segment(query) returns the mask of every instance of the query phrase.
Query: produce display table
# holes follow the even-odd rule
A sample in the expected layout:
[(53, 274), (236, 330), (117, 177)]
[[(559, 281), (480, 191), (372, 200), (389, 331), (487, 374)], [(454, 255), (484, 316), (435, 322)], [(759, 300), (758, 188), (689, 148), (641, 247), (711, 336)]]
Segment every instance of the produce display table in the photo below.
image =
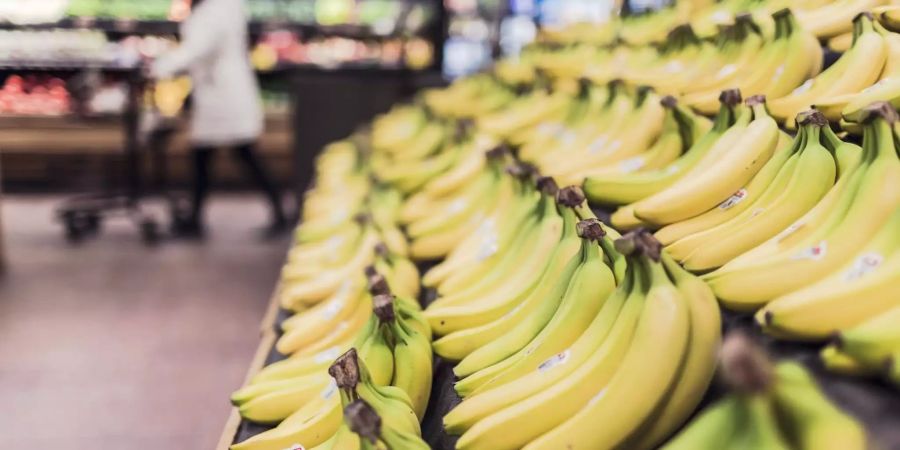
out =
[[(763, 334), (753, 323), (753, 314), (734, 313), (723, 309), (723, 326), (725, 335), (736, 330), (745, 331), (761, 344), (775, 360), (789, 359), (797, 361), (808, 367), (823, 389), (834, 402), (864, 423), (877, 448), (892, 449), (891, 444), (900, 442), (900, 391), (880, 380), (872, 380), (842, 376), (825, 370), (818, 358), (819, 345), (779, 341)], [(461, 401), (453, 389), (455, 377), (452, 371), (454, 364), (435, 356), (434, 365), (434, 378), (431, 397), (422, 425), (422, 436), (433, 450), (454, 450), (457, 437), (449, 435), (443, 431), (442, 418)], [(275, 350), (275, 343), (281, 334), (279, 324), (291, 314), (280, 308), (277, 302), (277, 295), (273, 296), (262, 324), (260, 345), (248, 371), (247, 380), (265, 366), (286, 358)], [(233, 408), (221, 436), (217, 450), (227, 450), (232, 443), (240, 442), (273, 427), (242, 421), (237, 410)], [(720, 385), (713, 383), (697, 410), (701, 410), (724, 394)], [(434, 291), (424, 289), (419, 302), (424, 306), (433, 301)], [(606, 221), (610, 214), (605, 211), (595, 211), (600, 218)], [(419, 264), (420, 273), (427, 271), (430, 265)]]

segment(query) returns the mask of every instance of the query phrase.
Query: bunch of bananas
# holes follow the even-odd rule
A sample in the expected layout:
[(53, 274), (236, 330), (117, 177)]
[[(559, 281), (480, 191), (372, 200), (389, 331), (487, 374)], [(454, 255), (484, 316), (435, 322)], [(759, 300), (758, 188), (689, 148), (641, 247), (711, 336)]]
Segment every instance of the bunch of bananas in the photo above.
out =
[(302, 224), (296, 228), (294, 242), (281, 273), (281, 281), (278, 295), (280, 304), (286, 310), (301, 311), (321, 305), (331, 305), (338, 299), (356, 293), (364, 284), (363, 274), (365, 267), (377, 263), (387, 269), (384, 274), (397, 282), (392, 287), (403, 295), (416, 298), (419, 289), (418, 270), (407, 258), (408, 246), (406, 238), (399, 228), (399, 216), (402, 200), (400, 193), (386, 186), (375, 184), (363, 163), (358, 147), (350, 141), (341, 141), (327, 147), (317, 161), (316, 186), (307, 192), (304, 202)]
[(836, 372), (852, 375), (864, 376), (875, 375), (881, 373), (896, 384), (900, 384), (900, 347), (900, 332), (897, 325), (900, 321), (900, 306), (895, 306), (890, 309), (869, 319), (862, 323), (846, 330), (837, 333), (832, 344), (822, 350), (821, 358), (826, 367)]
[(846, 20), (890, 2), (886, 0), (847, 0), (829, 1), (813, 0), (797, 6), (797, 14), (802, 23), (820, 39), (825, 39), (848, 34), (852, 32), (850, 23)]
[[(605, 250), (603, 229), (597, 220), (589, 217), (577, 223), (581, 238), (568, 237), (580, 248), (560, 260), (558, 250), (549, 264), (562, 272), (553, 280), (544, 280), (538, 287), (542, 301), (529, 315), (518, 320), (514, 328), (497, 340), (506, 346), (495, 350), (498, 362), (465, 376), (456, 386), (465, 399), (444, 418), (445, 428), (452, 433), (463, 433), (456, 445), (458, 449), (627, 448), (654, 448), (688, 418), (712, 379), (720, 332), (720, 319), (714, 296), (704, 284), (659, 253), (659, 246), (647, 232), (632, 233), (614, 242), (627, 256), (614, 249)], [(628, 265), (618, 280), (612, 260), (620, 258)], [(535, 333), (526, 333), (534, 322), (547, 323)], [(462, 376), (471, 371), (464, 367), (466, 358), (454, 370)], [(578, 209), (580, 215), (589, 216), (588, 209)], [(603, 424), (602, 433), (590, 424)], [(571, 196), (574, 190), (566, 189), (563, 197)]]
[[(613, 225), (625, 229), (641, 226), (660, 227), (694, 217), (712, 209), (727, 199), (756, 175), (779, 148), (788, 145), (788, 140), (772, 118), (767, 114), (764, 99), (760, 97), (750, 97), (744, 105), (740, 104), (740, 93), (736, 91), (725, 91), (721, 97), (722, 107), (711, 130), (696, 141), (693, 148), (688, 150), (682, 158), (694, 165), (665, 188), (635, 202), (618, 209), (612, 217)], [(596, 188), (585, 182), (588, 192)], [(692, 165), (682, 163), (681, 167)]]
[[(420, 437), (406, 430), (394, 428), (393, 420), (384, 420), (376, 409), (360, 398), (345, 403), (344, 397), (341, 398), (344, 405), (344, 422), (336, 434), (327, 441), (311, 450), (360, 450), (395, 449), (426, 450), (430, 448)], [(349, 394), (345, 397), (348, 401), (353, 396)], [(384, 405), (380, 409), (384, 410)]]
[[(437, 116), (449, 118), (464, 119), (488, 114), (507, 105), (516, 99), (516, 91), (500, 81), (499, 77), (488, 74), (480, 74), (461, 79), (446, 88), (426, 90), (421, 96), (423, 104)], [(380, 128), (377, 121), (374, 128)]]
[[(757, 317), (766, 329), (778, 335), (812, 338), (821, 338), (822, 334), (850, 326), (896, 303), (898, 271), (889, 264), (879, 265), (869, 272), (873, 276), (846, 275), (860, 270), (844, 266), (858, 263), (861, 251), (873, 250), (887, 258), (896, 253), (893, 238), (877, 240), (879, 230), (889, 233), (896, 232), (897, 221), (890, 220), (900, 206), (900, 159), (893, 125), (897, 122), (897, 113), (887, 103), (876, 103), (867, 108), (863, 116), (865, 133), (859, 162), (852, 165), (828, 193), (811, 209), (765, 242), (742, 254), (704, 277), (722, 301), (735, 309), (752, 310), (765, 306)], [(871, 249), (872, 244), (882, 248)]]
[[(832, 120), (838, 120), (847, 102), (854, 95), (876, 83), (883, 74), (886, 66), (893, 66), (893, 63), (888, 64), (890, 38), (891, 33), (876, 25), (870, 13), (857, 15), (853, 22), (854, 32), (852, 46), (832, 65), (817, 76), (806, 81), (803, 85), (786, 96), (772, 99), (770, 103), (770, 112), (777, 118), (785, 122), (789, 128), (793, 126), (793, 118), (800, 112), (814, 105), (821, 110)], [(896, 58), (899, 54), (891, 54), (891, 58)]]
[(328, 371), (335, 381), (336, 386), (340, 391), (340, 400), (343, 410), (344, 421), (331, 438), (321, 444), (310, 448), (314, 450), (336, 450), (399, 449), (419, 450), (430, 448), (421, 438), (421, 429), (413, 405), (403, 390), (392, 386), (379, 385), (375, 382), (363, 360), (359, 358), (354, 348), (337, 359)]
[(702, 412), (666, 445), (661, 448), (667, 450), (724, 449), (739, 448), (777, 450), (861, 450), (868, 448), (866, 434), (862, 426), (853, 418), (838, 409), (820, 390), (814, 380), (802, 365), (794, 362), (782, 362), (773, 366), (766, 356), (743, 333), (728, 336), (723, 346), (721, 372), (733, 391)]
[(719, 267), (745, 252), (761, 244), (798, 219), (816, 205), (835, 186), (835, 179), (842, 180), (858, 165), (860, 153), (858, 146), (842, 142), (831, 130), (821, 113), (811, 111), (800, 115), (801, 129), (791, 144), (776, 149), (775, 153), (745, 185), (715, 207), (699, 215), (665, 226), (656, 233), (656, 237), (664, 244), (671, 255), (691, 271), (705, 271)]
[[(326, 370), (337, 354), (345, 350), (344, 345), (336, 345), (318, 353), (299, 352), (286, 359), (268, 366), (251, 379), (250, 383), (232, 396), (232, 402), (236, 404), (242, 417), (253, 422), (266, 423), (279, 423), (276, 427), (233, 446), (234, 450), (280, 450), (295, 443), (311, 448), (328, 440), (339, 430), (341, 403), (335, 395), (337, 389), (347, 387), (330, 379)], [(348, 345), (353, 358), (359, 357), (368, 369), (358, 369), (367, 388), (391, 392), (392, 397), (403, 402), (415, 422), (415, 434), (419, 435), (418, 422), (423, 417), (430, 395), (432, 379), (432, 355), (430, 345), (431, 330), (412, 300), (400, 300), (389, 294), (384, 277), (373, 273), (370, 280), (373, 297), (371, 302), (374, 312)], [(373, 399), (362, 397), (371, 404)]]
[(672, 97), (660, 98), (648, 89), (641, 88), (633, 92), (621, 83), (613, 82), (599, 88), (582, 88), (586, 93), (580, 101), (573, 103), (565, 118), (559, 122), (546, 121), (529, 136), (517, 140), (519, 158), (536, 166), (541, 173), (552, 177), (562, 184), (580, 184), (588, 175), (617, 175), (644, 172), (664, 167), (676, 159), (701, 135), (709, 128), (708, 120), (680, 107)]

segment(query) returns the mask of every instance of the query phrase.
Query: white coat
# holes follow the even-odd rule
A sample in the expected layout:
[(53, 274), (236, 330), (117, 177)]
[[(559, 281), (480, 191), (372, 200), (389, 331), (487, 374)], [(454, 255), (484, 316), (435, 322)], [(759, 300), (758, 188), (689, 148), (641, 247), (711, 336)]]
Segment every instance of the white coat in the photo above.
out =
[(193, 10), (190, 17), (181, 24), (181, 45), (175, 50), (157, 59), (151, 68), (151, 74), (156, 78), (167, 78), (188, 71), (193, 83), (193, 111), (190, 134), (192, 143), (202, 145), (230, 145), (255, 141), (262, 132), (264, 119), (259, 92), (258, 82), (249, 60), (247, 42), (247, 18), (242, 0), (206, 0)]

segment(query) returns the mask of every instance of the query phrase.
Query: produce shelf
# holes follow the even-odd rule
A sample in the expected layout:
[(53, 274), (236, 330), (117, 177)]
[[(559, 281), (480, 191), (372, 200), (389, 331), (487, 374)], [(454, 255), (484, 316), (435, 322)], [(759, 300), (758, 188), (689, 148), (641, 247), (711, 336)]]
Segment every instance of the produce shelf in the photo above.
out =
[[(882, 381), (843, 376), (826, 371), (817, 357), (822, 345), (816, 344), (780, 341), (765, 335), (753, 323), (753, 314), (741, 314), (722, 309), (723, 335), (738, 330), (745, 331), (767, 350), (774, 361), (790, 359), (801, 363), (809, 369), (822, 388), (833, 401), (864, 424), (874, 444), (873, 448), (894, 449), (889, 445), (900, 441), (900, 391)], [(461, 401), (453, 388), (455, 377), (452, 371), (454, 364), (435, 355), (434, 362), (434, 378), (431, 397), (422, 425), (422, 437), (433, 450), (453, 450), (458, 437), (447, 434), (443, 429), (442, 418)], [(265, 366), (287, 358), (275, 351), (274, 344), (281, 335), (279, 324), (292, 314), (277, 305), (277, 296), (274, 296), (262, 324), (262, 341), (248, 372), (248, 379), (257, 373)], [(241, 419), (234, 407), (216, 450), (227, 450), (231, 444), (242, 441), (274, 427), (247, 422)], [(714, 381), (694, 414), (726, 394), (722, 387)], [(424, 288), (419, 299), (424, 308), (433, 300), (435, 292)], [(607, 224), (610, 211), (596, 210), (596, 215)], [(431, 264), (418, 264), (420, 273), (427, 271)]]

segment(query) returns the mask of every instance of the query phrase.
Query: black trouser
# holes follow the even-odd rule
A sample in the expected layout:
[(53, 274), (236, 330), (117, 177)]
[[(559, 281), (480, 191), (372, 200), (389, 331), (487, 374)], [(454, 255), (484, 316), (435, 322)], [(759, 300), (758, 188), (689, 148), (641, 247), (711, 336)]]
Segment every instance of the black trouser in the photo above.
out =
[[(281, 222), (285, 220), (280, 194), (273, 181), (271, 176), (264, 166), (255, 149), (255, 144), (248, 143), (229, 148), (234, 158), (239, 161), (245, 172), (264, 193), (270, 205), (274, 222)], [(195, 223), (201, 223), (204, 205), (208, 196), (210, 180), (210, 173), (212, 158), (215, 148), (211, 146), (194, 146), (193, 151), (194, 178), (192, 211), (191, 218)]]

